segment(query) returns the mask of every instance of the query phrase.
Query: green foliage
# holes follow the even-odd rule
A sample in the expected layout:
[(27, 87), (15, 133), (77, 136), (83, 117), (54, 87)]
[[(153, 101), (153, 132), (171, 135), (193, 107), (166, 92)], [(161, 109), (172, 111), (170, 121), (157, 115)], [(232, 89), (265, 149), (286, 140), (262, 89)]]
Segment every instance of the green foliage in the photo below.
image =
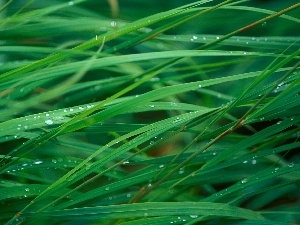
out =
[(7, 224), (196, 224), (300, 224), (299, 203), (300, 160), (299, 151), (300, 93), (299, 54), (300, 40), (298, 32), (300, 3), (296, 1), (220, 1), (204, 0), (190, 3), (183, 1), (103, 1), (81, 0), (66, 2), (58, 1), (9, 1), (0, 8), (0, 37), (0, 114), (0, 224)]

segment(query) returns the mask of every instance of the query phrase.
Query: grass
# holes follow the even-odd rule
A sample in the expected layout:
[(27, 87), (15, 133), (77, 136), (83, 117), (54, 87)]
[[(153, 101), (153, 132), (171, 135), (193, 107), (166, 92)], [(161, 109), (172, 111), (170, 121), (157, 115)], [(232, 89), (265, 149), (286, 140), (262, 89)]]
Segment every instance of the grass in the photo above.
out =
[(0, 224), (7, 224), (196, 224), (228, 224), (239, 225), (262, 224), (300, 224), (299, 182), (300, 178), (299, 137), (299, 94), (300, 86), (299, 65), (300, 41), (298, 32), (300, 4), (296, 1), (210, 1), (180, 2), (130, 1), (79, 1), (8, 2), (1, 6), (0, 87), (0, 169)]

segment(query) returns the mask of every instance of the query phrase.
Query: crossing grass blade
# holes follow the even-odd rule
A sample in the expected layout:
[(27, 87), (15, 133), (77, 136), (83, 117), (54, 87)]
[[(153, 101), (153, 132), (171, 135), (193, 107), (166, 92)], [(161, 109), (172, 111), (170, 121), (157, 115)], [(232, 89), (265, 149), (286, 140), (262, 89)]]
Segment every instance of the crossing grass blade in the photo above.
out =
[(0, 53), (0, 223), (8, 225), (17, 224), (196, 224), (291, 224), (300, 222), (299, 212), (299, 108), (299, 44), (297, 26), (300, 22), (298, 12), (300, 5), (296, 0), (278, 2), (226, 1), (203, 0), (185, 4), (174, 1), (161, 3), (133, 0), (129, 2), (80, 0), (64, 2), (47, 0), (42, 2), (30, 1), (17, 4), (12, 1), (0, 6)]

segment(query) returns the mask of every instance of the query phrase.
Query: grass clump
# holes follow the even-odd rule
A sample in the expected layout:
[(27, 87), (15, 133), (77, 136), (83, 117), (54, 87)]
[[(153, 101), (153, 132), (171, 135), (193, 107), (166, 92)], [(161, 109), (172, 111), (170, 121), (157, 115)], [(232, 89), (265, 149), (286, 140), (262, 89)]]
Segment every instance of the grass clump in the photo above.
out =
[(2, 6), (0, 24), (1, 30), (0, 105), (1, 116), (0, 131), (0, 182), (1, 194), (0, 220), (2, 224), (122, 224), (296, 224), (300, 223), (299, 206), (299, 184), (300, 176), (299, 153), (299, 94), (300, 86), (299, 65), (300, 42), (296, 27), (300, 25), (298, 2), (216, 1), (204, 0), (190, 3), (133, 1), (129, 3), (114, 1), (103, 2), (79, 0), (78, 1), (8, 2)]

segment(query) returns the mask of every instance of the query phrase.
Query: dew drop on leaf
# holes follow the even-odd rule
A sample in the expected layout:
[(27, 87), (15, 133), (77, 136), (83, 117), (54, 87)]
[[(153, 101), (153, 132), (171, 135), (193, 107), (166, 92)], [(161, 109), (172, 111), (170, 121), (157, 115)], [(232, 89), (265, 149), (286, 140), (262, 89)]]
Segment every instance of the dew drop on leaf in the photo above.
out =
[(111, 21), (111, 26), (114, 27), (116, 26), (116, 21)]
[(45, 122), (48, 126), (49, 125), (53, 124), (53, 121), (51, 120), (45, 120)]
[(247, 178), (243, 178), (245, 179), (241, 180), (241, 183), (244, 183), (242, 184), (247, 183), (248, 179)]
[(35, 164), (37, 165), (43, 163), (43, 161), (37, 161), (32, 164)]

